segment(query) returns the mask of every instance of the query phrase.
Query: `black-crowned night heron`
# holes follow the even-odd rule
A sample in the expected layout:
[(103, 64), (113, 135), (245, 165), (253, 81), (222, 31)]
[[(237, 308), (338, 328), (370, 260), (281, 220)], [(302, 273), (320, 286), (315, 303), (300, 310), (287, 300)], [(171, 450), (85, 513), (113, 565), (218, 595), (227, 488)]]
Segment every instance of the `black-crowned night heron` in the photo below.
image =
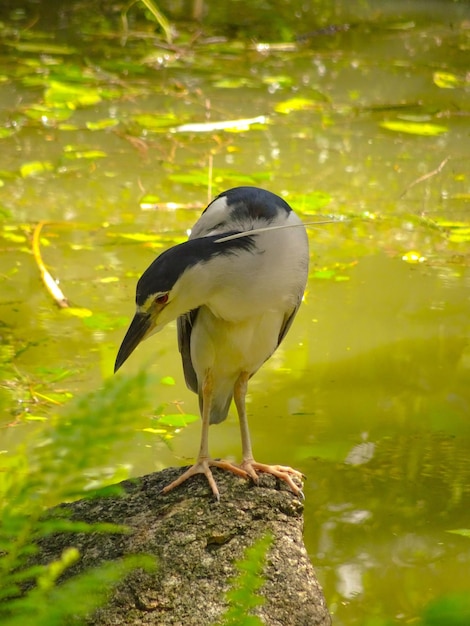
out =
[[(195, 464), (164, 489), (164, 494), (195, 474), (203, 473), (207, 478), (215, 497), (220, 498), (210, 467), (218, 467), (258, 482), (257, 472), (270, 473), (287, 483), (295, 494), (301, 494), (301, 488), (292, 480), (303, 476), (290, 467), (257, 463), (253, 456), (245, 406), (248, 380), (274, 352), (289, 330), (301, 302), (307, 278), (309, 255), (306, 231), (300, 219), (283, 199), (270, 192), (254, 187), (237, 187), (222, 193), (210, 203), (194, 226), (188, 241), (170, 248), (155, 259), (138, 281), (136, 293), (137, 310), (118, 352), (115, 367), (116, 372), (142, 340), (159, 331), (172, 320), (177, 320), (178, 344), (181, 355), (186, 383), (191, 390), (198, 393), (202, 424), (201, 444)], [(208, 443), (209, 425), (221, 422), (226, 419), (233, 396), (240, 421), (242, 448), (242, 461), (240, 465), (210, 458)]]

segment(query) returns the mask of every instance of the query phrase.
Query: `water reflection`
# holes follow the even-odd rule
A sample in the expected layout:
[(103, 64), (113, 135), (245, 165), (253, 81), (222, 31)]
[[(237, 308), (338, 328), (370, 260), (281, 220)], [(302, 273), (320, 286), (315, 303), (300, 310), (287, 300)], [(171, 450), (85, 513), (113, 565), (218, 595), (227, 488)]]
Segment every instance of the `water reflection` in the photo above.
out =
[(338, 576), (337, 590), (342, 597), (348, 600), (363, 593), (362, 568), (356, 563), (344, 563), (337, 568), (337, 578)]

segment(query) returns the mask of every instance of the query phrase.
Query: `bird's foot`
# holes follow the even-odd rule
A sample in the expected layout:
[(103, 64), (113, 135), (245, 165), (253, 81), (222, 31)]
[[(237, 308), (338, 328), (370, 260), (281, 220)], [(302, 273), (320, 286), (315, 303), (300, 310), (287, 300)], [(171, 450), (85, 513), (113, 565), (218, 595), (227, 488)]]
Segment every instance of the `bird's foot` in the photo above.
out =
[(258, 476), (257, 472), (268, 473), (287, 483), (293, 493), (303, 499), (305, 498), (302, 488), (294, 482), (293, 478), (297, 479), (302, 484), (305, 477), (302, 473), (288, 466), (276, 465), (269, 465), (257, 462), (253, 460), (244, 460), (240, 466), (252, 479), (256, 484), (258, 481)]
[(221, 500), (217, 485), (210, 469), (212, 467), (217, 467), (231, 472), (246, 479), (249, 479), (249, 473), (242, 468), (228, 461), (208, 459), (204, 458), (205, 459), (198, 459), (195, 464), (180, 476), (168, 485), (162, 489), (162, 493), (165, 494), (177, 487), (191, 477), (198, 474), (204, 474), (208, 481), (214, 496), (217, 501)]

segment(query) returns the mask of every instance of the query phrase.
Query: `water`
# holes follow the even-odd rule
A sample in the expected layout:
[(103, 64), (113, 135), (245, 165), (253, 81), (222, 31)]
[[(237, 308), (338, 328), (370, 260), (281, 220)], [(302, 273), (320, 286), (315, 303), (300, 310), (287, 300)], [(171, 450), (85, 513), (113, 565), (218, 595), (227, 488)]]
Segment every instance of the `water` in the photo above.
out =
[[(381, 1), (372, 8), (361, 3), (354, 21), (341, 4), (331, 22), (353, 25), (330, 36), (313, 37), (292, 51), (213, 43), (164, 57), (148, 66), (141, 59), (154, 50), (146, 41), (131, 38), (123, 49), (118, 42), (66, 31), (79, 19), (73, 14), (51, 41), (72, 41), (78, 52), (61, 55), (4, 47), (0, 58), (2, 122), (9, 128), (22, 127), (10, 137), (2, 138), (0, 207), (10, 213), (0, 249), (2, 339), (18, 353), (2, 389), (6, 423), (17, 424), (2, 431), (2, 448), (10, 449), (32, 431), (28, 415), (43, 415), (53, 409), (36, 394), (81, 393), (111, 374), (115, 355), (133, 310), (135, 281), (160, 250), (182, 239), (207, 202), (209, 177), (212, 195), (237, 184), (258, 184), (283, 195), (308, 222), (320, 214), (348, 219), (309, 230), (312, 266), (305, 301), (285, 343), (251, 382), (248, 408), (255, 454), (259, 461), (290, 464), (306, 473), (305, 540), (337, 624), (407, 623), (419, 616), (426, 602), (450, 592), (468, 591), (469, 539), (446, 531), (469, 527), (470, 430), (469, 269), (468, 203), (469, 199), (468, 116), (468, 4), (447, 2), (402, 4)], [(113, 72), (113, 80), (103, 73), (102, 82), (122, 95), (76, 109), (68, 120), (69, 130), (50, 120), (29, 121), (24, 110), (45, 100), (45, 87), (24, 79), (82, 68), (84, 51), (89, 71)], [(149, 366), (157, 379), (172, 375), (176, 386), (155, 385), (155, 406), (176, 403), (192, 414), (197, 411), (197, 398), (185, 388), (173, 326), (142, 345), (125, 366), (127, 373)], [(149, 433), (137, 433), (121, 461), (136, 475), (191, 462), (198, 448), (199, 423), (182, 430), (169, 448)], [(268, 124), (238, 133), (220, 131), (197, 134), (136, 130), (136, 115), (174, 116), (173, 124), (268, 116)], [(43, 227), (42, 255), (72, 304), (93, 311), (92, 324), (55, 308), (40, 282), (30, 250), (31, 225), (40, 220), (51, 222)], [(238, 425), (234, 416), (210, 431), (213, 455), (239, 458)], [(37, 160), (51, 162), (51, 170), (35, 176), (18, 176), (22, 166)], [(72, 372), (61, 382), (44, 384), (45, 368)], [(104, 119), (117, 120), (114, 130), (92, 130), (89, 125)], [(24, 32), (19, 40), (35, 42), (41, 29)], [(417, 134), (413, 124), (430, 124), (429, 136)], [(382, 126), (390, 122), (405, 123), (405, 133)], [(147, 195), (156, 195), (157, 210), (145, 208)], [(185, 203), (196, 208), (170, 209), (166, 202)], [(146, 242), (131, 236), (155, 233), (155, 239)], [(125, 56), (130, 68), (126, 73), (116, 65)], [(76, 157), (91, 149), (104, 155)], [(305, 22), (300, 34), (318, 26)]]

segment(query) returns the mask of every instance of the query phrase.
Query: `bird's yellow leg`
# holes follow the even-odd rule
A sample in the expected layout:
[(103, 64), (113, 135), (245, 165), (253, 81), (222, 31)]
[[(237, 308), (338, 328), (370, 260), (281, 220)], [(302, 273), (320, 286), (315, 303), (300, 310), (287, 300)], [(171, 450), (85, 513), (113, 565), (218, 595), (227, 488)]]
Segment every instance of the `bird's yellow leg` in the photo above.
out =
[(245, 401), (249, 376), (247, 372), (242, 372), (236, 382), (234, 389), (234, 399), (238, 413), (240, 425), (242, 446), (242, 453), (243, 459), (240, 467), (250, 476), (255, 483), (259, 482), (257, 472), (262, 472), (271, 474), (287, 483), (291, 490), (297, 495), (303, 497), (302, 489), (292, 479), (297, 478), (301, 482), (304, 477), (302, 473), (288, 466), (262, 464), (255, 461), (253, 455), (246, 411)]
[(248, 478), (248, 473), (241, 468), (227, 461), (214, 460), (210, 458), (209, 453), (208, 439), (210, 422), (209, 419), (213, 388), (213, 381), (211, 371), (207, 370), (204, 380), (202, 392), (203, 394), (202, 427), (200, 449), (195, 464), (192, 466), (178, 478), (162, 489), (162, 493), (166, 494), (183, 483), (189, 478), (197, 474), (205, 474), (215, 498), (220, 500), (219, 490), (209, 467), (218, 467), (222, 469), (230, 471), (244, 478)]
[[(249, 376), (247, 372), (242, 372), (235, 383), (234, 392), (234, 399), (238, 414), (240, 426), (242, 447), (242, 455), (243, 459), (242, 466), (254, 462), (252, 450), (251, 441), (246, 413), (245, 401)], [(257, 481), (257, 475), (253, 472), (247, 470), (253, 480)]]

